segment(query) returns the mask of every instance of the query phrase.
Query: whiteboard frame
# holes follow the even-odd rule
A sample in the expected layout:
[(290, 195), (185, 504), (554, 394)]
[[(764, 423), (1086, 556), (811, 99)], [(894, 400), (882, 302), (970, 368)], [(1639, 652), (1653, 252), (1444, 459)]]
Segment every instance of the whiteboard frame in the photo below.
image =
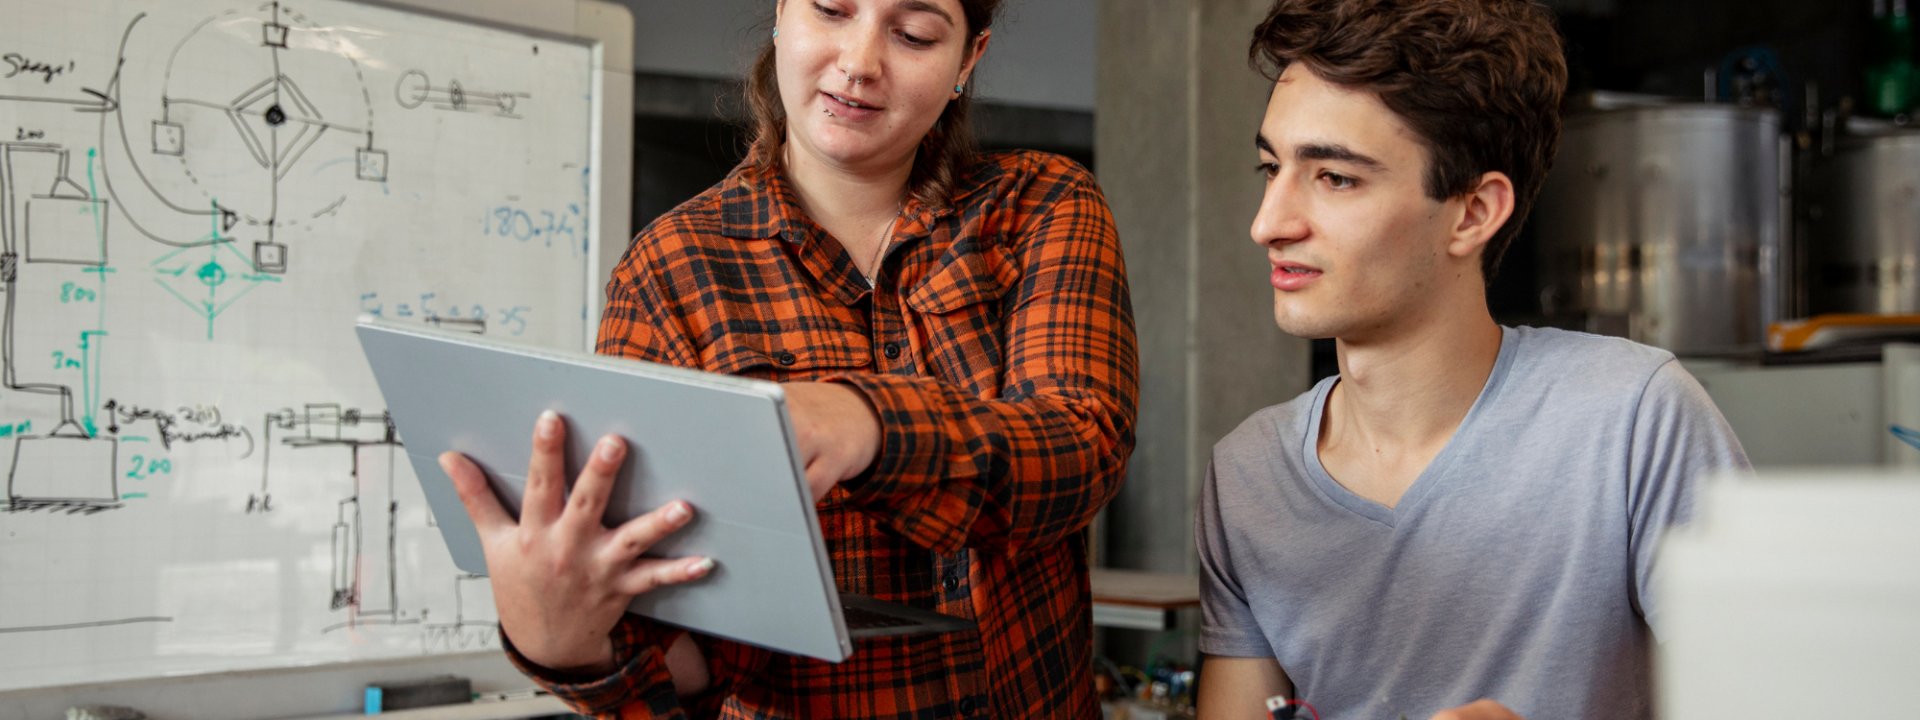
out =
[[(590, 151), (595, 163), (589, 170), (589, 200), (594, 226), (587, 237), (584, 350), (592, 351), (610, 274), (625, 251), (631, 234), (633, 139), (633, 19), (626, 6), (600, 0), (347, 0), (355, 3), (474, 24), (588, 46), (592, 60), (593, 103)], [(234, 720), (263, 717), (259, 703), (237, 702), (241, 697), (266, 698), (275, 717), (349, 712), (359, 707), (358, 689), (375, 680), (449, 673), (471, 676), (478, 687), (491, 691), (530, 686), (498, 650), (329, 663), (249, 671), (159, 677), (0, 692), (0, 720), (26, 720), (49, 715), (49, 709), (103, 702), (129, 705), (159, 716), (195, 717), (204, 720)]]

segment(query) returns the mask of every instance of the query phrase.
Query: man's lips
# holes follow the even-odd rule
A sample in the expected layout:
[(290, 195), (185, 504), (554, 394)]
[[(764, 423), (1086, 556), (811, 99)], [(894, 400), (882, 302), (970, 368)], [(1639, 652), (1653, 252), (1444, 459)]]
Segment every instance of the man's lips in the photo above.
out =
[(1273, 264), (1274, 268), (1270, 276), (1271, 283), (1276, 289), (1284, 291), (1293, 291), (1302, 289), (1323, 275), (1322, 271), (1307, 265), (1288, 261)]

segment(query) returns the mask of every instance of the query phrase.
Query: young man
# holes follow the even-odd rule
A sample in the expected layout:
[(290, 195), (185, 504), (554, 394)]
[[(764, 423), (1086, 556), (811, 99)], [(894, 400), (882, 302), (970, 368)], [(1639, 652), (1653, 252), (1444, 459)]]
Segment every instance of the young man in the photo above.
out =
[(1747, 467), (1740, 445), (1704, 392), (1667, 352), (1608, 337), (1496, 325), (1486, 307), (1485, 286), (1535, 196), (1556, 149), (1566, 66), (1547, 11), (1526, 0), (1280, 0), (1254, 35), (1252, 55), (1276, 80), (1257, 143), (1267, 190), (1251, 232), (1271, 263), (1275, 319), (1291, 335), (1337, 340), (1340, 373), (1288, 403), (1258, 412), (1216, 447), (1196, 522), (1205, 600), (1199, 709), (1201, 719), (1264, 718), (1263, 698), (1283, 694), (1312, 704), (1323, 718), (1645, 718), (1650, 716), (1650, 621), (1657, 620), (1648, 583), (1657, 540), (1668, 526), (1689, 516), (1693, 485), (1714, 472)]

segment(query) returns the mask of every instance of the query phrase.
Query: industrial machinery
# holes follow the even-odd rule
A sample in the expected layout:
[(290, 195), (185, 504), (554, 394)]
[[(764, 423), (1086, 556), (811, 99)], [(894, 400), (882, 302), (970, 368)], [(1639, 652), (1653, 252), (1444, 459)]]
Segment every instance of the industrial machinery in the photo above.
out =
[(1920, 131), (1896, 130), (1843, 138), (1831, 156), (1815, 163), (1807, 193), (1809, 299), (1813, 314), (1844, 313), (1887, 315), (1920, 313)]
[(1540, 242), (1541, 311), (1552, 323), (1620, 336), (1692, 356), (1758, 352), (1769, 324), (1782, 318), (1790, 271), (1785, 240), (1790, 182), (1778, 113), (1770, 109), (1711, 104), (1668, 102), (1585, 112), (1568, 117), (1555, 167), (1544, 183), (1534, 214)]

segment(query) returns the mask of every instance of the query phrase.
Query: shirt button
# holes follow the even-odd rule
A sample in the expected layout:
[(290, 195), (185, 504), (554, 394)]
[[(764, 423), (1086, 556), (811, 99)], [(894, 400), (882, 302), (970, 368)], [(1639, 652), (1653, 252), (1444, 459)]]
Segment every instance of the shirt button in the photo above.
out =
[(783, 351), (776, 358), (777, 362), (784, 366), (792, 366), (797, 360), (796, 356), (792, 353)]
[(896, 359), (901, 355), (901, 350), (898, 344), (893, 342), (888, 342), (883, 347), (883, 353), (887, 359)]
[(975, 702), (971, 697), (962, 699), (959, 703), (959, 710), (962, 715), (969, 715), (973, 713), (975, 708)]
[(945, 590), (950, 592), (956, 590), (959, 586), (960, 582), (957, 576), (950, 575), (943, 578), (942, 586)]

